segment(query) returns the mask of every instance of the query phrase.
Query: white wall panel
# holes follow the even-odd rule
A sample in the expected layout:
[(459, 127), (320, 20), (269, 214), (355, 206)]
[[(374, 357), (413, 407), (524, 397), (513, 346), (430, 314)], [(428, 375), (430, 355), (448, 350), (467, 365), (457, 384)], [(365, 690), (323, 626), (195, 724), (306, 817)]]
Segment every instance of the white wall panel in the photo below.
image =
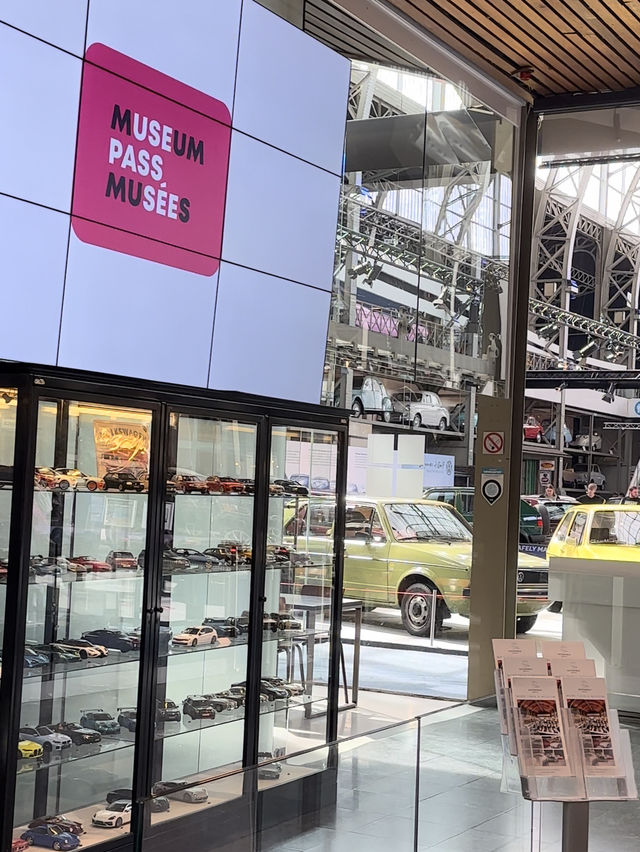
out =
[(339, 187), (339, 178), (234, 131), (232, 137), (222, 257), (226, 260), (324, 289), (331, 290)]
[(256, 3), (245, 1), (242, 19), (234, 117), (234, 127), (335, 173), (341, 174), (350, 64), (347, 60)]
[(56, 358), (63, 291), (69, 216), (39, 206), (0, 196), (0, 256), (2, 264), (2, 333), (0, 337), (0, 358), (31, 361), (38, 363), (53, 364)]
[(207, 2), (187, 0), (177, 3), (170, 0), (90, 0), (87, 47), (96, 42), (104, 44), (210, 95), (223, 100), (231, 112), (233, 96), (241, 0), (215, 0)]
[(217, 280), (217, 274), (206, 277), (83, 243), (72, 233), (70, 246), (60, 346), (59, 365), (206, 387)]
[(311, 402), (319, 402), (324, 361), (330, 294), (260, 273), (223, 263), (221, 268), (209, 386), (218, 389), (233, 390)]
[(70, 207), (81, 72), (81, 60), (0, 23), (0, 81), (0, 113), (5, 119), (0, 137), (0, 193), (5, 193), (67, 211)]
[(86, 22), (87, 0), (64, 0), (64, 2), (52, 2), (52, 0), (2, 0), (0, 7), (0, 20), (10, 24), (81, 57), (84, 51), (84, 41)]

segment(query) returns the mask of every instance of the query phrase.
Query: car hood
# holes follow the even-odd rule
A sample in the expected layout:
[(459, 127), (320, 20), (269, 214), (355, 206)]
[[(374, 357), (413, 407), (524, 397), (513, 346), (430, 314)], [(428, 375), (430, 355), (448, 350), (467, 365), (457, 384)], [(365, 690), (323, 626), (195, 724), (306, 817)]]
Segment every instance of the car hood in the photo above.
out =
[(112, 819), (115, 821), (118, 817), (124, 818), (125, 814), (124, 812), (115, 812), (104, 809), (98, 811), (94, 813), (93, 817), (100, 820), (105, 821)]
[[(408, 561), (415, 564), (421, 563), (437, 568), (457, 569), (464, 571), (470, 571), (472, 563), (472, 542), (453, 542), (449, 544), (438, 542), (422, 542), (396, 542), (390, 547), (389, 560), (394, 561)], [(548, 567), (546, 560), (532, 555), (519, 553), (517, 564), (518, 568), (529, 568), (541, 570)]]
[(47, 735), (47, 740), (61, 744), (66, 743), (70, 741), (70, 737), (64, 734), (56, 733), (57, 734)]
[(106, 728), (110, 730), (113, 729), (119, 729), (120, 727), (116, 720), (95, 720), (96, 727), (102, 727)]

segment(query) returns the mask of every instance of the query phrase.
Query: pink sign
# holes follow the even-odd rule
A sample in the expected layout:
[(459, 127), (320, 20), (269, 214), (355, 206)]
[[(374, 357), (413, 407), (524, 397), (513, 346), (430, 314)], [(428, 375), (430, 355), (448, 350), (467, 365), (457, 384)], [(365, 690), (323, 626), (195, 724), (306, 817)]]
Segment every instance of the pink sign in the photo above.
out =
[(72, 211), (72, 228), (81, 241), (207, 276), (213, 275), (219, 266), (231, 130), (229, 110), (222, 102), (97, 42), (88, 48), (84, 62)]

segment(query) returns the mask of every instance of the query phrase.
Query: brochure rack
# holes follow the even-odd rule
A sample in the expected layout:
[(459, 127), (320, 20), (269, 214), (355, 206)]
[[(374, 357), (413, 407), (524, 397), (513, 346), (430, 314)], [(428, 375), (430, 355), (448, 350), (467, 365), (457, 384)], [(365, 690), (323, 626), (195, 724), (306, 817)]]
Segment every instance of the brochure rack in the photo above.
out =
[[(564, 740), (552, 736), (546, 739), (550, 749), (541, 752), (540, 735), (533, 735), (520, 712), (512, 703), (510, 687), (503, 682), (502, 670), (496, 669), (496, 693), (501, 726), (503, 759), (501, 791), (506, 792), (519, 792), (532, 803), (531, 852), (539, 852), (541, 840), (541, 802), (563, 802), (563, 852), (588, 852), (589, 801), (630, 801), (638, 798), (634, 774), (629, 731), (621, 729), (616, 711), (609, 712), (609, 736), (600, 738), (582, 734), (569, 710), (561, 710), (560, 719)], [(607, 765), (607, 759), (612, 756), (614, 765)]]

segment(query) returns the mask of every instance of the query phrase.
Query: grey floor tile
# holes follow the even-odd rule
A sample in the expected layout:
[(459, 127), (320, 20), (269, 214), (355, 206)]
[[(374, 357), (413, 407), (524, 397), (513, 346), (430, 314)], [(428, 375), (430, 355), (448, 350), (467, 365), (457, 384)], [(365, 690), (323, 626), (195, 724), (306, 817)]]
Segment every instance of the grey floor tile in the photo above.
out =
[(428, 845), (424, 846), (419, 846), (420, 849), (427, 849), (431, 852), (494, 852), (502, 847), (505, 841), (504, 837), (494, 836), (471, 829), (471, 830), (449, 838), (443, 842), (433, 846)]

